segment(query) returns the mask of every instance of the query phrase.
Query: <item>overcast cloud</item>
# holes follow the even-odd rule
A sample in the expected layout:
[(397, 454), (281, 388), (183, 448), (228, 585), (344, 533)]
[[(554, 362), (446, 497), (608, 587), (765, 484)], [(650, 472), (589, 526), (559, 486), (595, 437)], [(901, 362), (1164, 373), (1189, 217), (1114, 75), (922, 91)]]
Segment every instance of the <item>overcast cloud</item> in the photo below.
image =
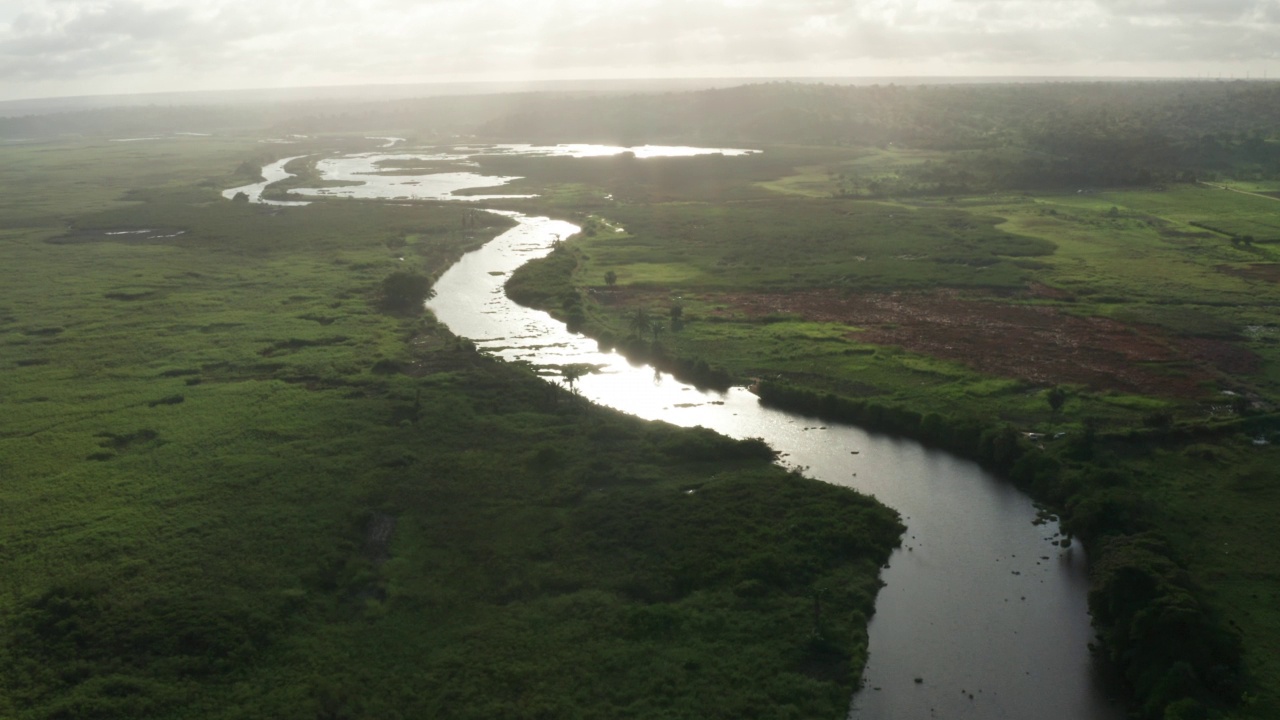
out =
[(0, 11), (0, 99), (61, 95), (313, 85), (481, 80), (680, 77), (967, 75), (1280, 76), (1280, 0), (631, 0), (204, 0), (5, 0)]

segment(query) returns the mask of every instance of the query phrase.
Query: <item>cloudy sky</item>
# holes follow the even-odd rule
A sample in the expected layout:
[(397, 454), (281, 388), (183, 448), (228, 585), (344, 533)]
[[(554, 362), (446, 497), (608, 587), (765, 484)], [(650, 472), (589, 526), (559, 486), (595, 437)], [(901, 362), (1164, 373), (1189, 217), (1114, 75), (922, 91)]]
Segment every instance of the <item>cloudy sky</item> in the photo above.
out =
[(67, 95), (375, 83), (586, 78), (1008, 75), (1243, 76), (1280, 78), (1280, 0), (1, 0), (0, 5), (0, 100)]

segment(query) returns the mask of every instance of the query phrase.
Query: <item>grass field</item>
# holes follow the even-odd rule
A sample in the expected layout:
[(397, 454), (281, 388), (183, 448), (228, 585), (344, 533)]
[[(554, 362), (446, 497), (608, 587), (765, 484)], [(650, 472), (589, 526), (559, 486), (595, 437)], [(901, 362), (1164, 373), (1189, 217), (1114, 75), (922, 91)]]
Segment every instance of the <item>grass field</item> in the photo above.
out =
[(1202, 183), (1195, 185), (1177, 185), (1164, 190), (1146, 191), (1100, 192), (1079, 197), (1073, 205), (1107, 211), (1112, 205), (1134, 214), (1147, 215), (1184, 226), (1186, 230), (1207, 230), (1221, 236), (1250, 235), (1259, 243), (1280, 241), (1280, 201), (1258, 195), (1228, 190), (1217, 184)]

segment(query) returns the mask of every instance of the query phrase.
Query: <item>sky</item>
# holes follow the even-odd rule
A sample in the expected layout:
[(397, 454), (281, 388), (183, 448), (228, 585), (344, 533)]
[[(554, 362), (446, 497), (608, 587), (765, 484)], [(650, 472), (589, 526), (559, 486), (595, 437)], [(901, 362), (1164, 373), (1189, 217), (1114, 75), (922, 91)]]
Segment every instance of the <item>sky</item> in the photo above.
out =
[(0, 4), (0, 100), (81, 95), (365, 84), (627, 78), (1017, 76), (1280, 77), (1280, 0), (3, 0)]

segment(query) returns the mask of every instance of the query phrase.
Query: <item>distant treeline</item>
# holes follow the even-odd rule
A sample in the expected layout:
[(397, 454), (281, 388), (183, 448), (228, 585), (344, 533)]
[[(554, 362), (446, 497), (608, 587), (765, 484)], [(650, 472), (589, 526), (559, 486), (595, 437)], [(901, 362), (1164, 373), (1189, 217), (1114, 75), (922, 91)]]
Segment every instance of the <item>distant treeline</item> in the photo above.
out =
[(918, 86), (852, 86), (799, 83), (771, 83), (701, 91), (645, 94), (543, 93), (456, 96), (374, 102), (313, 101), (282, 105), (130, 107), (0, 119), (0, 138), (44, 138), (63, 135), (120, 136), (182, 131), (209, 132), (252, 129), (274, 133), (316, 134), (383, 130), (407, 133), (424, 140), (469, 136), (523, 142), (605, 142), (633, 145), (657, 142), (716, 144), (801, 144), (904, 147), (952, 151), (945, 161), (927, 163), (876, 184), (873, 194), (960, 193), (989, 190), (1132, 185), (1227, 175), (1247, 179), (1280, 178), (1280, 144), (1274, 136), (1274, 118), (1280, 117), (1280, 82), (1136, 82), (1132, 81)]
[(482, 127), (481, 134), (536, 140), (603, 140), (631, 144), (666, 139), (703, 143), (790, 143), (861, 146), (900, 146), (956, 152), (945, 162), (928, 163), (881, 187), (880, 192), (964, 193), (978, 190), (1137, 184), (1189, 179), (1221, 173), (1259, 178), (1280, 178), (1280, 143), (1274, 142), (1272, 118), (1280, 116), (1280, 83), (1160, 82), (1093, 82), (955, 86), (885, 86), (857, 87), (792, 83), (767, 84), (692, 93), (604, 98), (530, 97), (525, 105)]

